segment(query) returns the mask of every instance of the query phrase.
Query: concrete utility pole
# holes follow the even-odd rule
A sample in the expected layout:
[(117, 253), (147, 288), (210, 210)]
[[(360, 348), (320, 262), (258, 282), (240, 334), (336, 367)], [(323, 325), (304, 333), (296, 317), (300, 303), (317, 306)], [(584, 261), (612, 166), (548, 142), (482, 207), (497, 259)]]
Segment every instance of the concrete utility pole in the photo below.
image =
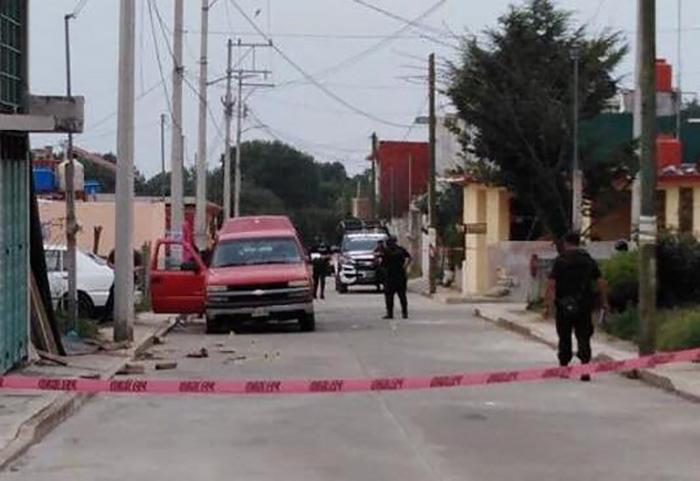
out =
[(120, 6), (118, 114), (116, 195), (115, 236), (115, 247), (114, 338), (116, 342), (133, 340), (134, 292), (133, 236), (133, 200), (134, 186), (133, 182), (134, 162), (134, 98), (135, 84), (134, 66), (135, 50), (135, 0), (121, 0)]
[(160, 120), (161, 149), (161, 167), (162, 183), (163, 181), (161, 194), (164, 200), (165, 199), (167, 190), (165, 179), (166, 168), (165, 167), (165, 129), (166, 115), (161, 113)]
[(233, 110), (232, 89), (232, 55), (233, 41), (229, 39), (227, 45), (227, 66), (226, 79), (227, 83), (226, 90), (226, 95), (224, 103), (225, 113), (225, 134), (224, 157), (223, 196), (224, 220), (231, 218), (231, 140), (230, 136)]
[(656, 9), (655, 0), (638, 0), (641, 24), (641, 55), (640, 82), (642, 95), (641, 110), (641, 210), (639, 238), (639, 315), (641, 331), (640, 342), (640, 354), (644, 355), (653, 353), (655, 349), (655, 325), (657, 290), (656, 249), (657, 229), (656, 206), (656, 166), (655, 151), (656, 129), (656, 79), (655, 70), (656, 48)]
[(195, 222), (195, 241), (198, 249), (205, 249), (207, 240), (206, 231), (206, 205), (207, 201), (206, 190), (207, 164), (207, 102), (208, 48), (209, 0), (202, 0), (201, 16), (200, 64), (199, 87), (199, 108), (198, 131), (198, 143), (196, 169), (196, 199)]
[[(640, 82), (641, 77), (642, 57), (642, 11), (641, 6), (638, 6), (637, 13), (635, 60), (635, 74), (633, 104), (633, 136), (635, 140), (639, 141), (641, 136), (641, 120), (642, 90)], [(631, 239), (635, 244), (638, 243), (640, 215), (641, 213), (641, 172), (635, 176), (632, 184), (631, 201)], [(642, 156), (638, 146), (637, 155)]]
[[(236, 73), (237, 77), (237, 99), (236, 103), (237, 109), (236, 153), (235, 164), (234, 199), (234, 216), (237, 217), (241, 215), (241, 189), (242, 185), (241, 152), (242, 127), (246, 106), (243, 97), (243, 88), (251, 86), (254, 87), (270, 87), (274, 84), (259, 82), (259, 83), (245, 81), (248, 79), (262, 76), (266, 79), (271, 72), (268, 70), (258, 69), (256, 65), (256, 49), (260, 47), (267, 48), (271, 47), (271, 42), (265, 43), (244, 43), (239, 38), (236, 44), (238, 49), (239, 65), (241, 65), (244, 59), (251, 53), (251, 69), (245, 69), (240, 66)], [(249, 48), (250, 50), (244, 54), (240, 53), (242, 48)]]
[(242, 176), (241, 173), (241, 142), (242, 132), (243, 110), (243, 98), (242, 94), (243, 86), (243, 75), (239, 71), (238, 79), (236, 108), (237, 106), (237, 119), (236, 142), (235, 172), (234, 189), (234, 217), (240, 217), (241, 191)]
[(378, 138), (376, 132), (372, 134), (371, 139), (372, 144), (371, 147), (372, 151), (371, 158), (371, 186), (369, 194), (370, 202), (370, 214), (372, 219), (376, 218), (378, 214), (376, 193), (377, 187), (376, 165), (378, 160)]
[(682, 20), (682, 0), (678, 0), (677, 7), (677, 21), (678, 25), (677, 40), (677, 77), (676, 120), (676, 138), (681, 141), (682, 127), (682, 110), (683, 106), (682, 101), (682, 40), (683, 33), (682, 28), (683, 23)]
[(581, 54), (580, 50), (576, 49), (573, 53), (574, 69), (573, 90), (574, 103), (573, 110), (573, 148), (572, 171), (572, 231), (580, 232), (582, 224), (583, 176), (579, 163), (579, 70)]
[[(65, 181), (66, 209), (66, 266), (68, 277), (68, 300), (67, 304), (68, 316), (68, 330), (74, 330), (78, 316), (77, 277), (77, 256), (76, 252), (77, 246), (76, 235), (79, 229), (76, 219), (75, 208), (75, 167), (73, 155), (73, 134), (69, 131), (66, 149)], [(71, 60), (70, 41), (70, 21), (76, 16), (72, 13), (64, 16), (65, 28), (66, 79), (66, 93), (68, 98), (72, 98)]]
[[(174, 31), (174, 45), (173, 49), (174, 71), (172, 83), (172, 110), (171, 151), (171, 191), (170, 196), (171, 216), (170, 229), (173, 235), (181, 237), (184, 217), (183, 180), (183, 167), (184, 163), (183, 150), (182, 106), (184, 71), (182, 59), (183, 53), (183, 42), (184, 0), (175, 0)], [(181, 259), (181, 249), (173, 249), (174, 262), (179, 263)]]
[(429, 234), (429, 293), (433, 295), (436, 291), (436, 260), (435, 258), (437, 250), (436, 239), (437, 215), (436, 186), (436, 89), (435, 57), (434, 53), (429, 55), (429, 165), (428, 198)]

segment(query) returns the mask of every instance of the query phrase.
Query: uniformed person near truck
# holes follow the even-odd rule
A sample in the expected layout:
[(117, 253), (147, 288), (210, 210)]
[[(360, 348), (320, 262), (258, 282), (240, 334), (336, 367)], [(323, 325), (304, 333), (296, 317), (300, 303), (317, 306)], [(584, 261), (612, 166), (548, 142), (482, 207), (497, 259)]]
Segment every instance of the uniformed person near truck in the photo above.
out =
[(331, 250), (326, 243), (322, 241), (320, 237), (315, 238), (315, 244), (310, 251), (312, 263), (313, 275), (313, 284), (314, 299), (318, 298), (319, 294), (321, 299), (325, 299), (325, 281), (330, 269)]
[[(596, 299), (599, 294), (603, 310), (609, 310), (607, 296), (607, 287), (596, 262), (580, 245), (580, 234), (570, 233), (563, 238), (559, 255), (556, 259), (547, 284), (546, 301), (546, 318), (555, 309), (556, 328), (559, 339), (558, 350), (558, 357), (561, 366), (568, 366), (573, 357), (572, 332), (576, 337), (578, 350), (577, 355), (583, 364), (588, 364), (591, 360), (592, 355), (590, 342), (594, 329), (592, 317), (596, 304)], [(581, 381), (590, 381), (590, 375), (585, 374), (581, 376)]]
[(400, 301), (402, 312), (402, 316), (405, 320), (408, 316), (407, 289), (407, 269), (411, 261), (411, 256), (404, 248), (398, 245), (396, 237), (391, 236), (387, 241), (381, 256), (382, 270), (384, 278), (384, 282), (386, 313), (383, 319), (393, 319), (394, 311), (394, 296), (398, 295)]

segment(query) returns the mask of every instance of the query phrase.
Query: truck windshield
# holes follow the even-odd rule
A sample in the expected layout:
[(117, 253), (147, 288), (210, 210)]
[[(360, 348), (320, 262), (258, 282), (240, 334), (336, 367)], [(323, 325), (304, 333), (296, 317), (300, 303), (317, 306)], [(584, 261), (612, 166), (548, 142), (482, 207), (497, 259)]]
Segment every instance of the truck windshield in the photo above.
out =
[(293, 238), (258, 238), (254, 239), (242, 239), (223, 241), (218, 244), (214, 252), (211, 267), (221, 267), (270, 264), (292, 264), (302, 262), (302, 256), (296, 243)]
[(372, 236), (370, 237), (346, 237), (343, 242), (342, 246), (342, 250), (346, 252), (351, 251), (373, 251), (377, 246), (379, 241), (387, 239), (382, 236)]

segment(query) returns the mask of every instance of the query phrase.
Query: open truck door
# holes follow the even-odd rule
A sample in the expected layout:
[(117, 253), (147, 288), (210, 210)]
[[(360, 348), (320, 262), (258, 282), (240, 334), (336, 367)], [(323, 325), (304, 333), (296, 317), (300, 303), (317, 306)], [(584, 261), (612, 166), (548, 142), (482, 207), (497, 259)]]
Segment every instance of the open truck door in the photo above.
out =
[[(205, 310), (206, 289), (205, 285), (207, 268), (190, 244), (179, 240), (159, 239), (155, 245), (150, 268), (150, 289), (152, 309), (154, 313), (175, 314), (203, 314)], [(170, 246), (181, 246), (184, 260), (179, 266), (167, 266), (165, 251)]]

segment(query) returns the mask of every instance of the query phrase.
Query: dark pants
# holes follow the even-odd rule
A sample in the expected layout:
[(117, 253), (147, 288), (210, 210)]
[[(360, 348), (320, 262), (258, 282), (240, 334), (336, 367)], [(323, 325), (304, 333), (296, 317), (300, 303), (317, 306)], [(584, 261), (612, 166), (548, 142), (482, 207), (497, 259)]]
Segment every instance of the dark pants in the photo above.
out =
[(314, 298), (316, 298), (318, 294), (320, 288), (320, 297), (323, 299), (325, 296), (325, 291), (326, 273), (325, 269), (313, 269), (314, 294)]
[(386, 316), (393, 317), (394, 311), (394, 296), (398, 295), (401, 306), (403, 318), (408, 316), (407, 285), (406, 280), (400, 280), (392, 282), (387, 282), (384, 287), (385, 293)]
[(586, 312), (581, 315), (581, 317), (574, 320), (557, 317), (556, 322), (557, 333), (559, 338), (558, 354), (560, 365), (567, 366), (573, 357), (572, 344), (572, 333), (576, 336), (578, 349), (577, 356), (583, 364), (588, 364), (591, 360), (592, 354), (590, 341), (594, 331), (594, 329), (591, 317), (592, 312)]

